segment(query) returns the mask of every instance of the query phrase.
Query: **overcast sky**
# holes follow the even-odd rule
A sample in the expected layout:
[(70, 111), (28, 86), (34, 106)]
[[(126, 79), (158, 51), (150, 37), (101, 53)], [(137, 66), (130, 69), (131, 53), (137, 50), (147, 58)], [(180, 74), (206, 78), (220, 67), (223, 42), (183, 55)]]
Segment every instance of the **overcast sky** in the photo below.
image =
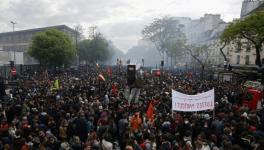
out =
[[(230, 21), (234, 18), (239, 18), (241, 9), (242, 1), (244, 0), (0, 0), (0, 32), (5, 32), (12, 31), (12, 25), (9, 20), (16, 21), (15, 30), (27, 29), (47, 26), (64, 24), (73, 27), (78, 24), (83, 26), (86, 30), (90, 26), (97, 25), (101, 32), (119, 48), (125, 52), (131, 47), (136, 44), (141, 37), (141, 31), (146, 24), (150, 23), (153, 18), (165, 16), (190, 17), (196, 19), (207, 13), (221, 14), (223, 19), (226, 21)], [(87, 35), (87, 30), (85, 32)]]

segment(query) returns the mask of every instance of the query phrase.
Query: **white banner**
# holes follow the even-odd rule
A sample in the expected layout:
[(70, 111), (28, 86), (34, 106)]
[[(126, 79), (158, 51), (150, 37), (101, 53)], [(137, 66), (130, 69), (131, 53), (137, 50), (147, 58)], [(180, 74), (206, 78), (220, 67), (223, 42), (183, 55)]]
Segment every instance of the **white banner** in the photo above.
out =
[(200, 94), (194, 95), (189, 95), (178, 92), (174, 90), (172, 90), (172, 110), (178, 111), (191, 112), (196, 111), (213, 110), (214, 108), (214, 89), (211, 90)]

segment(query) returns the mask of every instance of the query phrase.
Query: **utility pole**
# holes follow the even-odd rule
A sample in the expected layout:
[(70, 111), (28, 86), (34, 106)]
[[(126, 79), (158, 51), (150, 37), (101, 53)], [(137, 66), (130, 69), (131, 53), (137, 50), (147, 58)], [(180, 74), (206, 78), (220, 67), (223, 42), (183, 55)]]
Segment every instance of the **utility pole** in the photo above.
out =
[(14, 31), (14, 25), (17, 23), (13, 21), (10, 21), (10, 22), (13, 26), (13, 33)]
[[(15, 24), (17, 24), (17, 23), (13, 21), (10, 21), (11, 25), (12, 23), (13, 29), (13, 33), (14, 31)], [(14, 51), (14, 56), (13, 54), (14, 58), (14, 66), (16, 64), (16, 60), (15, 49), (14, 49), (13, 53)]]
[(79, 25), (78, 24), (75, 28), (75, 45), (77, 53), (76, 54), (76, 61), (78, 68), (80, 64), (80, 63), (78, 51), (78, 38), (80, 38), (82, 30), (82, 27)]

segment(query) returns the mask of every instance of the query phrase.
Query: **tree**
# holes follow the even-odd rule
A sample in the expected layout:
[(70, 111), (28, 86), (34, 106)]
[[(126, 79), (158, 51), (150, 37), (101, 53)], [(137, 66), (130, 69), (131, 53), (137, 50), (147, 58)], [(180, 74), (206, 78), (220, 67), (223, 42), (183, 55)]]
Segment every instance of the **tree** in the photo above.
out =
[(28, 51), (29, 55), (33, 57), (38, 60), (41, 65), (47, 66), (51, 66), (55, 67), (56, 66), (60, 67), (63, 65), (68, 65), (71, 61), (74, 56), (75, 56), (76, 50), (73, 45), (71, 40), (67, 35), (60, 31), (55, 29), (51, 29), (46, 31), (38, 33), (33, 37), (32, 42)]
[(145, 27), (142, 32), (143, 38), (149, 40), (153, 43), (160, 54), (163, 58), (163, 60), (166, 53), (167, 55), (169, 51), (168, 51), (170, 43), (174, 40), (175, 41), (178, 39), (185, 39), (185, 36), (183, 32), (182, 31), (183, 25), (179, 24), (179, 21), (174, 19), (171, 17), (164, 17), (162, 18), (157, 18), (149, 25), (145, 26)]
[(201, 75), (202, 79), (204, 78), (204, 74), (205, 66), (206, 66), (209, 55), (208, 48), (211, 46), (207, 45), (203, 45), (199, 46), (190, 45), (192, 46), (187, 46), (186, 49), (190, 54), (192, 58), (198, 62), (201, 66)]
[(100, 34), (96, 34), (93, 39), (88, 39), (81, 41), (78, 45), (78, 53), (80, 57), (80, 60), (83, 61), (90, 63), (100, 62), (104, 62), (106, 61), (112, 56), (113, 52), (109, 47), (109, 42)]
[(172, 64), (173, 59), (174, 57), (174, 62), (176, 62), (177, 56), (182, 56), (185, 49), (186, 40), (184, 39), (176, 39), (178, 40), (173, 40), (169, 43), (168, 48), (168, 55), (171, 59), (171, 66)]
[(93, 58), (92, 59), (91, 51), (92, 53), (91, 40), (89, 39), (84, 39), (86, 40), (82, 40), (78, 45), (77, 50), (79, 57), (80, 61), (91, 62)]
[(228, 61), (227, 58), (226, 54), (223, 52), (223, 49), (226, 47), (227, 43), (228, 42), (223, 42), (220, 44), (222, 44), (220, 48), (219, 49), (221, 53), (224, 58), (224, 61), (228, 62), (226, 61)]
[[(76, 51), (78, 46), (79, 41), (82, 39), (83, 35), (83, 30), (84, 30), (82, 26), (81, 25), (77, 25), (74, 27), (75, 33), (75, 45)], [(76, 62), (78, 66), (79, 64), (79, 59), (80, 55), (79, 55), (78, 51), (77, 51), (76, 56)]]
[(254, 45), (256, 51), (256, 55), (255, 64), (259, 66), (260, 67), (262, 66), (260, 54), (261, 49), (262, 51), (262, 46), (264, 42), (264, 12), (257, 12), (249, 16), (242, 20), (236, 21), (235, 23), (231, 23), (224, 31), (221, 36), (221, 41), (224, 42), (231, 43), (229, 42), (237, 40), (241, 41), (243, 39), (249, 40), (251, 44)]

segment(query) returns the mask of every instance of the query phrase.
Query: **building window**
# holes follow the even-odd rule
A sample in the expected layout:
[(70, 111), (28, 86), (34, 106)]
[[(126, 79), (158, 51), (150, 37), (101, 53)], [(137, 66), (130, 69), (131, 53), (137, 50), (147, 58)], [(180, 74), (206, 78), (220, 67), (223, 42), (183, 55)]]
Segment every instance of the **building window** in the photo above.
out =
[(240, 55), (237, 55), (237, 63), (235, 64), (240, 64)]
[(249, 65), (249, 60), (250, 56), (248, 55), (246, 55), (245, 60), (245, 64), (248, 65)]
[(249, 52), (250, 52), (251, 48), (251, 46), (249, 42), (248, 42), (246, 47), (246, 51)]
[(241, 41), (237, 41), (236, 43), (236, 47), (237, 51), (235, 52), (240, 52), (242, 49), (242, 45)]

